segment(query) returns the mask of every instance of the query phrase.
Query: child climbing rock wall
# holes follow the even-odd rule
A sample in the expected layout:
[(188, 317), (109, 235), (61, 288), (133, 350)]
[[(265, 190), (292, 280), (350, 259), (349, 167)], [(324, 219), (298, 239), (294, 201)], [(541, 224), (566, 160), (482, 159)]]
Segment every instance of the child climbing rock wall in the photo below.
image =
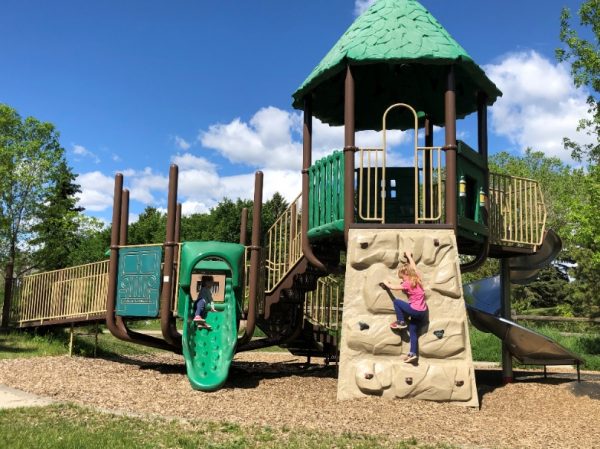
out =
[[(340, 366), (338, 382), (338, 400), (373, 395), (389, 398), (409, 398), (440, 401), (452, 401), (469, 406), (478, 406), (478, 402), (468, 329), (467, 317), (463, 296), (457, 248), (453, 230), (424, 229), (414, 230), (350, 229), (345, 284)], [(404, 363), (404, 358), (409, 351), (409, 338), (407, 329), (397, 330), (389, 327), (396, 318), (389, 292), (378, 285), (386, 280), (397, 282), (397, 270), (402, 263), (405, 250), (411, 251), (423, 281), (428, 308), (428, 316), (418, 328), (419, 359), (414, 363)], [(398, 298), (405, 299), (401, 291), (393, 291)]]

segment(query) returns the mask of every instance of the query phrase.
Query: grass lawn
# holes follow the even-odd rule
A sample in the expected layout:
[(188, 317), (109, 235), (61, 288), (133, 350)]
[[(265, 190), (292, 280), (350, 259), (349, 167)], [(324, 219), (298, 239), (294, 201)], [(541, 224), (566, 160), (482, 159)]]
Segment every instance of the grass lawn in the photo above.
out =
[(53, 405), (45, 407), (0, 410), (0, 447), (8, 449), (28, 449), (32, 448), (57, 449), (83, 448), (90, 449), (108, 448), (112, 449), (145, 448), (195, 448), (250, 449), (301, 448), (305, 449), (320, 448), (347, 448), (360, 449), (383, 448), (410, 449), (449, 449), (454, 446), (420, 444), (413, 439), (403, 441), (391, 440), (385, 437), (376, 437), (354, 434), (337, 435), (332, 433), (290, 429), (285, 427), (276, 429), (267, 427), (245, 426), (227, 422), (213, 423), (174, 421), (156, 418), (146, 418), (119, 416), (70, 405)]
[[(55, 329), (47, 332), (31, 331), (14, 331), (0, 334), (0, 359), (64, 355), (68, 353), (69, 339), (69, 329)], [(97, 356), (109, 357), (117, 355), (129, 355), (155, 353), (157, 349), (129, 343), (119, 340), (107, 333), (98, 333)], [(80, 356), (93, 356), (94, 350), (94, 335), (86, 336), (76, 335), (72, 354)], [(77, 328), (76, 333), (84, 332), (92, 335), (93, 327)]]

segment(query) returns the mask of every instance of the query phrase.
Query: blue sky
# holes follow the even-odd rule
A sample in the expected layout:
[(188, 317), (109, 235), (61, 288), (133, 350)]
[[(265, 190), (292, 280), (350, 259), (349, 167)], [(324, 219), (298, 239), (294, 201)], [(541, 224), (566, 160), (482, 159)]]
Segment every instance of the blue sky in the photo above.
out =
[[(254, 170), (265, 171), (265, 199), (278, 190), (291, 200), (300, 190), (301, 148), (301, 116), (291, 108), (291, 95), (363, 9), (373, 2), (366, 0), (288, 1), (274, 0), (232, 1), (177, 0), (79, 1), (3, 0), (0, 10), (0, 102), (9, 104), (25, 116), (31, 115), (55, 124), (83, 191), (79, 202), (89, 214), (107, 220), (111, 214), (114, 172), (122, 171), (132, 197), (132, 220), (148, 205), (165, 208), (168, 165), (174, 162), (180, 166), (179, 200), (184, 204), (184, 213), (204, 212), (224, 198), (251, 198)], [(560, 45), (558, 38), (560, 9), (565, 5), (575, 11), (581, 2), (570, 0), (489, 1), (473, 0), (421, 0), (422, 4), (431, 12), (505, 93), (490, 111), (490, 152), (509, 151), (518, 154), (529, 146), (568, 161), (568, 155), (561, 147), (562, 136), (575, 137), (576, 121), (586, 113), (585, 92), (572, 87), (567, 66), (555, 63), (554, 49)], [(343, 146), (343, 130), (315, 123), (315, 149), (318, 156)], [(365, 133), (358, 137), (358, 145), (373, 146), (381, 141), (378, 133)], [(459, 124), (459, 136), (474, 146), (477, 140), (467, 123)], [(391, 139), (398, 144), (405, 138), (398, 132)]]

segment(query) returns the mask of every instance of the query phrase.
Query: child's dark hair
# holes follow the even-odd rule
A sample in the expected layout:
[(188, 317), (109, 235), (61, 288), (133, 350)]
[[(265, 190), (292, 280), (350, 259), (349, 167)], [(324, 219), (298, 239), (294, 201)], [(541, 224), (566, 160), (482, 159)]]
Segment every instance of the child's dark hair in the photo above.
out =
[(203, 276), (201, 280), (201, 284), (202, 286), (206, 286), (207, 282), (213, 282), (213, 276)]

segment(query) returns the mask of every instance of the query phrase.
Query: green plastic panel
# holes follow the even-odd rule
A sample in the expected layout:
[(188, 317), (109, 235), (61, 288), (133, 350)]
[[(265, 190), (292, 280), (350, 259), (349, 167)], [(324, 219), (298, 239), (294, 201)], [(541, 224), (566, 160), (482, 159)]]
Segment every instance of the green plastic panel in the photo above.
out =
[(160, 299), (162, 246), (152, 246), (150, 247), (127, 247), (119, 249), (119, 259), (117, 285), (116, 314), (120, 316), (151, 317), (157, 317), (159, 312), (159, 305)]
[(458, 232), (461, 236), (477, 242), (483, 241), (484, 237), (488, 235), (488, 228), (484, 225), (483, 210), (479, 202), (479, 194), (485, 185), (485, 178), (487, 175), (487, 162), (483, 156), (463, 142), (459, 140), (457, 143), (457, 185), (459, 185), (461, 178), (465, 180), (466, 184), (466, 196), (457, 198), (458, 214)]

